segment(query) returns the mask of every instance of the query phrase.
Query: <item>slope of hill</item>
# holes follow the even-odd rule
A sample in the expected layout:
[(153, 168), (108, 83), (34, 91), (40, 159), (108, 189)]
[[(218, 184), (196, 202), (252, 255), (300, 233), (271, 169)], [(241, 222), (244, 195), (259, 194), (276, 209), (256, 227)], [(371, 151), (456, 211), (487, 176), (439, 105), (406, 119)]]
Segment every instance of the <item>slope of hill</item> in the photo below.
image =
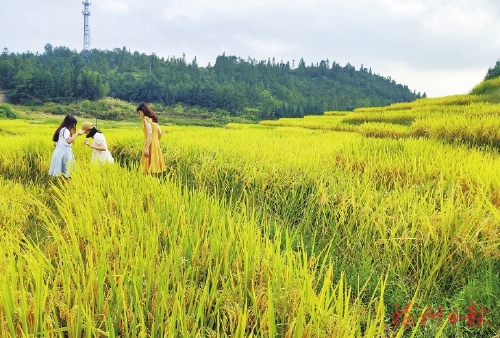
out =
[(299, 126), (312, 129), (322, 129), (340, 131), (353, 131), (358, 132), (366, 136), (396, 138), (423, 137), (431, 138), (468, 145), (474, 147), (481, 146), (500, 148), (500, 77), (487, 79), (473, 88), (470, 94), (464, 95), (456, 95), (439, 98), (422, 98), (412, 102), (404, 103), (397, 103), (381, 107), (372, 107), (358, 108), (351, 112), (345, 111), (328, 111), (322, 116), (309, 116), (299, 119), (284, 118), (276, 120), (260, 121), (262, 125), (277, 126)]
[(239, 117), (251, 120), (272, 119), (283, 117), (300, 117), (306, 115), (322, 114), (325, 110), (350, 110), (360, 107), (388, 105), (397, 102), (408, 102), (425, 96), (410, 90), (407, 86), (397, 83), (389, 77), (383, 77), (362, 66), (358, 69), (349, 64), (342, 67), (338, 63), (325, 60), (308, 66), (302, 58), (297, 64), (270, 59), (258, 61), (254, 59), (245, 60), (235, 56), (218, 55), (214, 66), (199, 67), (195, 59), (189, 64), (184, 57), (165, 60), (156, 56), (117, 48), (110, 51), (92, 50), (89, 60), (84, 60), (80, 54), (65, 47), (53, 47), (48, 43), (43, 54), (24, 53), (20, 54), (9, 53), (5, 49), (0, 58), (0, 90), (4, 90), (14, 104), (37, 105), (47, 102), (68, 103), (84, 100), (94, 101), (108, 96), (130, 102), (138, 103), (142, 101), (168, 107), (180, 104), (186, 107), (196, 107), (204, 111), (221, 116)]

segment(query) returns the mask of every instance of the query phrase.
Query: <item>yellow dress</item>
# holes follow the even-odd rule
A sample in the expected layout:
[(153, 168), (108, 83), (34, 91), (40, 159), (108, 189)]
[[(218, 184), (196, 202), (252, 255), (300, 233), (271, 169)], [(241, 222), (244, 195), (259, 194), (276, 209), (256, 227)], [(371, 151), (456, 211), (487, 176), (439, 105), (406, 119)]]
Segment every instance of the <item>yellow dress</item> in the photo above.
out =
[(160, 146), (158, 128), (159, 128), (157, 123), (152, 122), (151, 118), (144, 117), (145, 122), (147, 120), (151, 124), (152, 130), (152, 138), (151, 143), (149, 149), (149, 156), (145, 156), (144, 151), (147, 139), (147, 129), (144, 121), (143, 126), (143, 130), (145, 138), (142, 153), (140, 167), (140, 171), (144, 173), (160, 173), (166, 171), (166, 167)]

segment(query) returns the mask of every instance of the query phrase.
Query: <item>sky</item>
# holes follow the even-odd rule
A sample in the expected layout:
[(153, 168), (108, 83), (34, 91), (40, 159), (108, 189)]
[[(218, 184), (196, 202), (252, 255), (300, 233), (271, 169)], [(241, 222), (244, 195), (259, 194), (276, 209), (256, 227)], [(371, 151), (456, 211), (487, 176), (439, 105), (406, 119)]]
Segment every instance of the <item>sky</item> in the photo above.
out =
[[(432, 97), (466, 94), (479, 83), (500, 58), (500, 1), (494, 0), (198, 0), (92, 0), (90, 7), (89, 23), (92, 49), (107, 50), (126, 47), (129, 51), (156, 55), (164, 58), (185, 56), (187, 63), (195, 59), (200, 67), (215, 63), (216, 57), (224, 53), (244, 59), (287, 61), (296, 66), (301, 58), (308, 65), (328, 60), (344, 66), (348, 63), (359, 70), (361, 66), (408, 87), (412, 91)], [(43, 53), (46, 43), (56, 47), (67, 47), (78, 52), (83, 49), (84, 31), (83, 5), (81, 0), (0, 0), (0, 49), (7, 48), (10, 53)]]

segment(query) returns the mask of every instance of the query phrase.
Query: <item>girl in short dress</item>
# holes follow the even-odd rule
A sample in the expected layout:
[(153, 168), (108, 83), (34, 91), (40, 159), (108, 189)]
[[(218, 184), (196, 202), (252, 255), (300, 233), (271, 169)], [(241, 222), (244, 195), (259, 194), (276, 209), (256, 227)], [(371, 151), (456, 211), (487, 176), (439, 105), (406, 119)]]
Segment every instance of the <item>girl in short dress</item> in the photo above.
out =
[(84, 141), (84, 144), (93, 150), (91, 159), (93, 162), (106, 163), (114, 163), (114, 160), (107, 146), (106, 140), (104, 136), (101, 131), (96, 128), (91, 122), (86, 121), (82, 125), (82, 131), (86, 134), (86, 138), (93, 138), (93, 142), (92, 144), (87, 140)]
[(144, 173), (152, 173), (157, 174), (166, 171), (166, 165), (165, 165), (160, 144), (160, 140), (162, 136), (162, 131), (158, 123), (158, 119), (155, 113), (151, 110), (147, 104), (142, 103), (138, 106), (137, 110), (143, 122), (143, 130), (145, 138), (140, 165), (140, 171)]
[(52, 157), (50, 167), (48, 172), (50, 176), (70, 178), (70, 167), (74, 160), (74, 155), (71, 146), (77, 137), (83, 134), (82, 129), (75, 133), (77, 121), (75, 117), (71, 115), (67, 115), (61, 124), (56, 130), (52, 138), (55, 148)]

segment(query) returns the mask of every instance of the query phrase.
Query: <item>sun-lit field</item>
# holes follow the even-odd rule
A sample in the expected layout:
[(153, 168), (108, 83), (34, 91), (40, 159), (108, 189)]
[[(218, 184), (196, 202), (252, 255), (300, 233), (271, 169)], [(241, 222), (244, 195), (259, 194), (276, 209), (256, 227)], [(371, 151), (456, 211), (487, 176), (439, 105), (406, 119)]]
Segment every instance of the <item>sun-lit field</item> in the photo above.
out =
[(140, 123), (98, 122), (117, 163), (101, 166), (90, 163), (90, 152), (80, 137), (72, 147), (78, 162), (69, 182), (49, 179), (47, 173), (53, 148), (51, 137), (61, 118), (39, 116), (31, 120), (0, 120), (0, 242), (0, 331), (3, 337), (394, 337), (490, 337), (500, 334), (500, 173), (498, 105), (481, 103), (472, 95), (341, 112), (328, 112), (323, 116), (264, 121), (257, 125), (230, 124), (223, 128), (161, 126), (165, 134), (161, 141), (168, 170), (164, 177), (144, 176), (137, 171), (143, 137)]
[(282, 119), (275, 121), (264, 121), (260, 124), (272, 126), (295, 126), (312, 129), (318, 129), (336, 131), (355, 131), (366, 136), (390, 138), (415, 137), (425, 137), (474, 146), (488, 146), (500, 149), (500, 105), (481, 101), (477, 95), (461, 95), (435, 99), (421, 99), (411, 103), (399, 103), (384, 107), (359, 108), (354, 112), (326, 112), (324, 116), (307, 116), (302, 119)]

